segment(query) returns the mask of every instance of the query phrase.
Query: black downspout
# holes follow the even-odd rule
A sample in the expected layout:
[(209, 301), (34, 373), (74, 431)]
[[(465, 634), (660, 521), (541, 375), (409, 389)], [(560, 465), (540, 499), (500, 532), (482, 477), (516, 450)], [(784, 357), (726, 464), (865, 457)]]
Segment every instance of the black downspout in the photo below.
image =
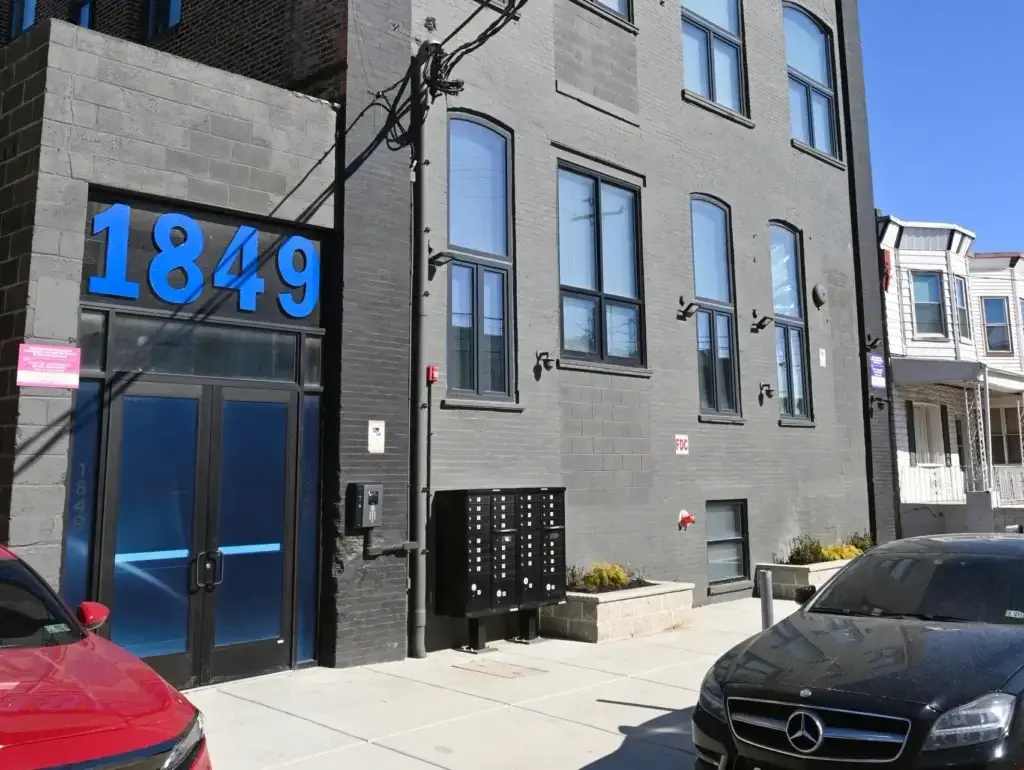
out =
[(426, 325), (426, 278), (429, 268), (429, 254), (424, 222), (425, 176), (424, 128), (427, 96), (424, 87), (423, 69), (430, 57), (440, 46), (434, 40), (423, 43), (411, 63), (411, 125), (413, 149), (412, 180), (412, 298), (411, 319), (413, 343), (411, 369), (413, 378), (410, 452), (411, 538), (417, 544), (412, 554), (411, 589), (410, 657), (426, 658), (427, 570), (427, 526), (429, 506), (428, 465), (429, 420), (428, 407), (429, 392), (426, 369), (427, 330)]
[[(886, 406), (888, 413), (888, 423), (890, 442), (890, 470), (893, 481), (894, 539), (902, 539), (901, 504), (901, 496), (898, 460), (898, 449), (896, 439), (896, 425), (893, 405), (895, 404), (895, 386), (893, 381), (888, 330), (887, 304), (885, 300), (885, 293), (883, 289), (881, 306), (883, 355), (887, 374), (886, 381)], [(883, 216), (881, 210), (875, 208), (876, 234), (878, 269), (880, 276), (884, 267), (884, 258), (881, 243), (881, 234), (877, 226)], [(888, 290), (893, 290), (891, 275)], [(895, 267), (894, 263), (890, 268), (894, 273)]]
[[(871, 174), (866, 98), (857, 4), (857, 0), (836, 0), (839, 35), (839, 59), (843, 77), (844, 128), (851, 213), (851, 228), (856, 298), (860, 372), (862, 387), (862, 403), (869, 524), (873, 540), (879, 543), (878, 510), (876, 495), (876, 454), (882, 447), (876, 447), (872, 431), (874, 404), (867, 360), (869, 352), (869, 330), (878, 324), (883, 315), (876, 304), (865, 293), (869, 291), (881, 293), (878, 265), (878, 243)], [(899, 529), (898, 509), (893, 512), (897, 537)], [(888, 349), (883, 347), (879, 351), (888, 363)], [(875, 337), (881, 337), (885, 346), (885, 334), (883, 328)], [(889, 454), (891, 443), (884, 448)], [(868, 310), (872, 311), (873, 318), (867, 316)], [(891, 403), (885, 406), (891, 411)]]

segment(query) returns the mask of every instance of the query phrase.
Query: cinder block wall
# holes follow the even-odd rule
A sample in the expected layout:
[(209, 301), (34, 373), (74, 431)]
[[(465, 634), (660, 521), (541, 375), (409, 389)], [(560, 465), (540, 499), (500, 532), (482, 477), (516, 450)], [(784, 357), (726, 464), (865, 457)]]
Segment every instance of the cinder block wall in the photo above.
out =
[[(323, 287), (338, 324), (340, 303), (345, 302), (344, 328), (328, 328), (337, 360), (324, 364), (338, 374), (324, 393), (324, 413), (345, 414), (324, 430), (325, 560), (323, 645), (328, 661), (339, 665), (405, 655), (406, 560), (362, 561), (362, 539), (344, 536), (337, 489), (366, 476), (386, 482), (384, 537), (406, 540), (408, 439), (408, 230), (400, 227), (387, 239), (378, 239), (379, 219), (408, 213), (408, 158), (381, 148), (348, 176), (341, 195), (334, 195), (336, 113), (329, 104), (56, 20), (39, 25), (6, 49), (11, 92), (28, 98), (26, 137), (33, 160), (17, 165), (29, 182), (7, 187), (0, 223), (0, 242), (19, 248), (19, 268), (3, 282), (4, 310), (22, 305), (3, 319), (4, 402), (3, 457), (9, 465), (13, 454), (10, 442), (18, 436), (18, 470), (5, 482), (11, 499), (7, 541), (55, 584), (59, 573), (64, 509), (70, 391), (21, 389), (20, 402), (13, 387), (17, 345), (23, 339), (75, 344), (78, 338), (78, 307), (90, 186), (97, 186), (221, 209), (237, 215), (255, 215), (337, 229), (334, 238), (325, 238), (323, 261), (331, 265), (336, 283)], [(387, 454), (367, 455), (366, 419), (388, 420)], [(367, 122), (350, 139), (364, 143), (374, 128)], [(39, 443), (44, 430), (58, 436), (52, 444)]]

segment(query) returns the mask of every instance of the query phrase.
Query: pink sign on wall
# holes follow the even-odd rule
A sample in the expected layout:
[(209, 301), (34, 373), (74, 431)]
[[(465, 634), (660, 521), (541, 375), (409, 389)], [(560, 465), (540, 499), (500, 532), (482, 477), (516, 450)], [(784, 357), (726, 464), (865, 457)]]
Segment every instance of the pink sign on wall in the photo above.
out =
[(78, 389), (79, 379), (81, 356), (81, 349), (77, 347), (24, 343), (19, 346), (19, 353), (16, 385), (23, 386), (48, 387)]

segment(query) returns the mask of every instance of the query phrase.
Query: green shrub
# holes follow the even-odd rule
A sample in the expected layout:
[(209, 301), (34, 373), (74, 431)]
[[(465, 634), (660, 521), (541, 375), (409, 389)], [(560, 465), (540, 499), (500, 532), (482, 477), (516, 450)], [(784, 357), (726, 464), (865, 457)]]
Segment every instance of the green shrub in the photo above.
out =
[(783, 563), (798, 565), (810, 564), (825, 561), (822, 544), (819, 539), (806, 535), (800, 535), (793, 539), (790, 544), (788, 556)]
[(854, 533), (847, 538), (846, 542), (850, 545), (855, 547), (863, 552), (873, 547), (874, 543), (873, 539), (869, 533)]
[(596, 563), (588, 569), (577, 566), (571, 567), (567, 573), (567, 588), (571, 591), (594, 593), (625, 589), (637, 582), (643, 582), (638, 574), (619, 565), (604, 563)]
[(583, 576), (583, 584), (589, 590), (593, 592), (627, 588), (631, 580), (625, 569), (618, 565), (598, 563), (592, 566), (590, 570)]

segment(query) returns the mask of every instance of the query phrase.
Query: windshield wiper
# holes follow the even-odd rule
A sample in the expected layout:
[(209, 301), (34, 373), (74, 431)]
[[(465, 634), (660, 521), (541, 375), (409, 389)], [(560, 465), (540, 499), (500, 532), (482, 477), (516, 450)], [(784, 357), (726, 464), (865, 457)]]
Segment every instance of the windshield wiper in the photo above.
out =
[(874, 612), (844, 608), (814, 607), (807, 612), (821, 614), (830, 614), (847, 616), (866, 617), (878, 617)]
[(971, 622), (969, 619), (957, 616), (929, 613), (889, 613), (881, 615), (881, 617), (888, 617), (902, 619), (916, 619), (928, 621), (939, 622), (964, 623)]

